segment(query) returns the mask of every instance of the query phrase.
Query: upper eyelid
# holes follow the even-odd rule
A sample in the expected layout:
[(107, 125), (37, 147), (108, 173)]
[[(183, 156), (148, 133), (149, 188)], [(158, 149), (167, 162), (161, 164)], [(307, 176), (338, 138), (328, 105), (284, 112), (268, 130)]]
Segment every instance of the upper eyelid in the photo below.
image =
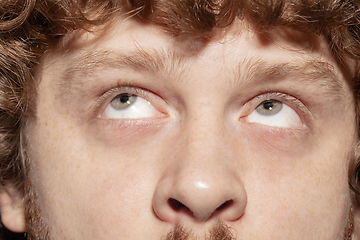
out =
[(255, 97), (251, 100), (250, 101), (262, 102), (266, 100), (272, 100), (270, 99), (281, 100), (285, 100), (286, 102), (296, 106), (297, 107), (303, 112), (304, 110), (303, 108), (305, 107), (303, 103), (297, 98), (285, 93), (277, 92), (271, 92), (267, 93), (261, 94)]
[(256, 107), (264, 101), (267, 100), (272, 100), (270, 99), (278, 100), (284, 103), (285, 104), (290, 104), (290, 107), (294, 108), (295, 107), (296, 107), (295, 111), (300, 113), (304, 116), (300, 118), (307, 123), (304, 124), (310, 124), (313, 119), (313, 116), (309, 109), (308, 109), (302, 101), (292, 95), (280, 92), (267, 92), (269, 93), (264, 93), (260, 94), (253, 98), (248, 101), (248, 103), (252, 103), (257, 106)]
[[(250, 105), (256, 105), (256, 107), (264, 101), (273, 99), (282, 101), (284, 104), (288, 103), (295, 107), (304, 115), (306, 119), (312, 119), (313, 117), (311, 113), (303, 103), (297, 98), (291, 95), (285, 93), (279, 92), (269, 92), (263, 93), (258, 95), (247, 101), (247, 106), (249, 102), (253, 104)], [(141, 88), (137, 86), (121, 85), (117, 85), (119, 86), (112, 88), (101, 95), (96, 101), (93, 108), (98, 114), (101, 110), (101, 106), (107, 101), (111, 102), (111, 96), (115, 97), (116, 96), (123, 93), (128, 93), (136, 95), (143, 98), (148, 99), (152, 92)], [(159, 96), (155, 93), (152, 93), (157, 96)]]
[(168, 107), (168, 103), (161, 96), (154, 92), (148, 89), (143, 88), (139, 86), (130, 85), (126, 84), (127, 85), (119, 85), (116, 87), (111, 88), (100, 95), (92, 107), (91, 115), (95, 117), (99, 117), (110, 103), (112, 99), (121, 94), (126, 93), (132, 94), (144, 99), (150, 103), (156, 110), (164, 116), (166, 115), (170, 115), (171, 110), (172, 109)]
[(106, 91), (102, 94), (100, 96), (95, 102), (91, 108), (96, 115), (100, 115), (98, 114), (102, 111), (102, 107), (107, 101), (111, 102), (112, 98), (120, 94), (124, 93), (128, 93), (136, 95), (143, 98), (147, 98), (149, 96), (149, 92), (138, 87), (131, 86), (125, 85), (126, 86), (117, 85), (119, 86), (109, 89), (111, 90)]
[(124, 93), (128, 93), (136, 95), (140, 97), (146, 97), (150, 94), (147, 91), (142, 89), (138, 87), (128, 86), (119, 86), (115, 88), (113, 88), (111, 89), (102, 94), (97, 101), (100, 104), (109, 98), (110, 96), (115, 95), (115, 96)]

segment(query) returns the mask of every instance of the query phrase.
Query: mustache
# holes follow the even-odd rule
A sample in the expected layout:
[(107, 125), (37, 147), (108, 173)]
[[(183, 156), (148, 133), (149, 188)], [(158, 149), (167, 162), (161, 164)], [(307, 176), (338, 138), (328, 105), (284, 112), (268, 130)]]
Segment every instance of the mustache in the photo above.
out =
[(204, 234), (204, 236), (195, 235), (191, 230), (187, 229), (186, 229), (180, 225), (175, 226), (173, 230), (169, 232), (166, 236), (161, 239), (164, 240), (234, 240), (236, 239), (233, 235), (229, 229), (229, 227), (224, 224), (220, 222), (218, 222), (212, 226), (208, 232)]

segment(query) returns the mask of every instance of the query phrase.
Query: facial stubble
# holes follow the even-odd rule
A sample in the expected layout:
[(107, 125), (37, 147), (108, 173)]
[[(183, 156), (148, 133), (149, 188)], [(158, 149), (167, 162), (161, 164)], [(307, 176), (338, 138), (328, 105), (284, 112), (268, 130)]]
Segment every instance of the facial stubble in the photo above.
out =
[[(32, 184), (30, 180), (28, 180), (26, 186), (26, 210), (27, 234), (27, 240), (50, 240), (54, 239), (51, 235), (51, 230), (49, 226), (46, 222), (42, 214), (39, 202), (38, 195), (35, 188)], [(212, 226), (209, 232), (204, 235), (206, 236), (196, 236), (192, 231), (185, 228), (179, 225), (175, 226), (174, 229), (161, 239), (164, 240), (189, 240), (193, 239), (216, 240), (233, 240), (235, 239), (227, 226), (219, 221)]]
[[(26, 186), (26, 211), (25, 215), (27, 226), (27, 240), (54, 240), (55, 238), (51, 236), (51, 229), (45, 220), (42, 214), (37, 193), (36, 190), (29, 179), (28, 180)], [(236, 239), (231, 232), (229, 227), (225, 224), (220, 221), (218, 221), (211, 227), (209, 231), (202, 236), (198, 236), (194, 234), (191, 230), (185, 228), (180, 225), (175, 226), (168, 234), (160, 240), (198, 240), (202, 239), (207, 240), (234, 240)], [(345, 228), (344, 235), (344, 240), (351, 240), (354, 226), (354, 219), (353, 206), (349, 211), (349, 215), (347, 224)]]

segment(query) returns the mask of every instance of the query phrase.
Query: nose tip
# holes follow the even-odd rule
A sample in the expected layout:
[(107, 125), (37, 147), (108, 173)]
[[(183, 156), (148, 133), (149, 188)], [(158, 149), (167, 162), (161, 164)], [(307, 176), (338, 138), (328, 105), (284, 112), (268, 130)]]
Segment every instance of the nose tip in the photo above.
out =
[(197, 221), (206, 221), (211, 217), (215, 217), (215, 215), (220, 215), (221, 218), (225, 220), (236, 220), (242, 215), (246, 201), (245, 194), (232, 194), (232, 191), (228, 191), (224, 185), (221, 189), (215, 189), (219, 186), (211, 186), (210, 185), (199, 181), (194, 184), (192, 192), (187, 194), (185, 190), (183, 194), (173, 194), (178, 197), (168, 199), (168, 203), (172, 209), (176, 212), (180, 212), (182, 211), (193, 217)]
[(246, 194), (241, 182), (237, 181), (230, 183), (229, 178), (220, 180), (215, 178), (202, 181), (196, 180), (189, 178), (185, 181), (179, 182), (169, 178), (160, 182), (155, 192), (153, 200), (153, 205), (154, 211), (159, 218), (164, 221), (175, 223), (182, 220), (189, 219), (198, 222), (204, 222), (212, 218), (218, 218), (224, 221), (233, 221), (239, 219), (244, 212), (247, 200)]
[[(228, 124), (218, 113), (213, 111), (217, 105), (214, 108), (205, 108), (204, 112), (196, 108), (191, 108), (188, 112), (190, 117), (185, 119), (182, 132), (175, 132), (178, 133), (170, 138), (169, 145), (176, 146), (168, 149), (164, 149), (164, 153), (159, 161), (161, 164), (160, 176), (152, 199), (153, 208), (154, 212), (160, 220), (176, 224), (183, 221), (200, 222), (205, 222), (214, 219), (224, 222), (238, 220), (244, 213), (247, 202), (247, 195), (242, 180), (244, 171), (242, 158), (243, 156), (237, 141), (233, 141), (233, 133), (229, 131)], [(210, 109), (211, 113), (205, 111)]]

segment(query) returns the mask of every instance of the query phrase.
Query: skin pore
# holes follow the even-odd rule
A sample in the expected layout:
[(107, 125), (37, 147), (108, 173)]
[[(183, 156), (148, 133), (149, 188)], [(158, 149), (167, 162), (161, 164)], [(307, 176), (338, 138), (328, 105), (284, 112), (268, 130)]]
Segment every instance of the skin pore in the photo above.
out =
[(355, 108), (351, 88), (322, 38), (276, 29), (267, 34), (254, 31), (243, 22), (237, 21), (225, 30), (216, 30), (211, 38), (204, 42), (175, 39), (158, 27), (139, 23), (133, 20), (116, 19), (113, 23), (102, 30), (86, 33), (75, 33), (57, 49), (45, 56), (37, 71), (38, 91), (36, 120), (29, 122), (27, 129), (27, 151), (29, 159), (29, 208), (33, 213), (28, 218), (37, 217), (38, 224), (29, 235), (36, 239), (188, 239), (277, 239), (345, 239), (351, 200), (347, 176), (350, 158), (356, 138)]

